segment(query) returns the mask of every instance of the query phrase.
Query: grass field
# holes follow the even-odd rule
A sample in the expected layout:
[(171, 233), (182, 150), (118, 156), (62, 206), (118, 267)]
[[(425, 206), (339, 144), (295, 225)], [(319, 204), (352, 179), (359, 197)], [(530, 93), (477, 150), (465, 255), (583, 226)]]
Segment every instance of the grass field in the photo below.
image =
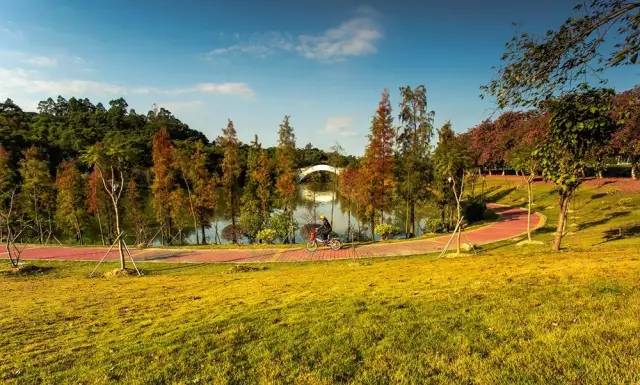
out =
[[(247, 272), (229, 265), (142, 265), (147, 275), (140, 278), (86, 278), (94, 264), (63, 262), (38, 262), (43, 273), (27, 276), (0, 275), (0, 384), (419, 384), (432, 383), (455, 384), (640, 384), (640, 256), (635, 228), (640, 225), (640, 194), (621, 192), (607, 186), (582, 188), (573, 204), (565, 252), (548, 253), (549, 246), (517, 247), (512, 240), (488, 246), (479, 255), (438, 259), (433, 256), (290, 264), (255, 265), (259, 270)], [(527, 191), (508, 180), (491, 179), (486, 186), (492, 197), (505, 204), (522, 204)], [(548, 242), (555, 219), (555, 197), (549, 186), (536, 185), (537, 208), (549, 217), (548, 224), (534, 238)]]

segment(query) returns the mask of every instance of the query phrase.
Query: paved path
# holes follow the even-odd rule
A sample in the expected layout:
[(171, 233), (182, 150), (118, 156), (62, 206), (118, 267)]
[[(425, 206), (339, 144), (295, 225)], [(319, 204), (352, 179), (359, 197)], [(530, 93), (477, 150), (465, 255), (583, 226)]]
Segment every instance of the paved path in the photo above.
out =
[[(142, 250), (131, 250), (136, 261), (217, 263), (222, 262), (295, 262), (391, 256), (404, 256), (436, 252), (441, 251), (449, 239), (450, 234), (427, 239), (362, 245), (355, 248), (347, 247), (337, 251), (321, 248), (312, 254), (302, 248), (294, 249), (252, 249), (248, 248), (228, 249), (171, 249), (153, 248)], [(512, 238), (526, 233), (527, 215), (525, 210), (491, 204), (490, 207), (501, 216), (497, 222), (462, 233), (462, 241), (480, 245)], [(88, 247), (34, 246), (26, 249), (21, 257), (25, 260), (53, 260), (96, 261), (102, 258), (108, 248), (101, 247)], [(535, 228), (542, 224), (542, 216), (535, 213), (532, 217), (532, 227)], [(117, 260), (117, 251), (112, 250), (106, 260)], [(6, 250), (0, 248), (0, 253)], [(0, 254), (1, 258), (7, 254)]]

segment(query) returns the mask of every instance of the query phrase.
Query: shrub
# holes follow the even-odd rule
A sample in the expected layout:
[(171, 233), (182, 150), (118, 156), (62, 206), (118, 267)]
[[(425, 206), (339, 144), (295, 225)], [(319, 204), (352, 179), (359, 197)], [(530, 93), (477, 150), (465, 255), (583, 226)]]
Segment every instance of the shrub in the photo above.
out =
[(264, 228), (258, 231), (256, 236), (259, 241), (270, 244), (274, 241), (277, 236), (276, 230), (269, 228)]
[(445, 225), (441, 219), (439, 218), (431, 218), (433, 219), (428, 219), (426, 223), (426, 230), (429, 232), (436, 233), (440, 233), (445, 231)]
[(486, 205), (483, 201), (476, 199), (472, 199), (464, 203), (464, 218), (467, 223), (471, 223), (479, 221), (485, 219), (485, 214), (487, 209)]
[(388, 239), (389, 236), (395, 232), (395, 229), (393, 225), (384, 223), (383, 224), (379, 224), (375, 226), (375, 233), (381, 236), (382, 239), (384, 240)]
[(228, 224), (230, 225), (225, 226), (222, 231), (222, 238), (227, 241), (232, 241), (233, 239), (234, 233), (235, 231), (235, 236), (237, 241), (240, 242), (244, 234), (243, 230), (240, 226), (236, 225), (235, 228), (232, 224)]

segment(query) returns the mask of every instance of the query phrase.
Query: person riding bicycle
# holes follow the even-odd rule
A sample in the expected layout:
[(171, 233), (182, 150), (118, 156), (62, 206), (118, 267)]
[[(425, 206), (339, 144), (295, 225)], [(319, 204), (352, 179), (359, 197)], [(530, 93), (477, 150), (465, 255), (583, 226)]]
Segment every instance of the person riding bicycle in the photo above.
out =
[(320, 218), (322, 222), (322, 225), (318, 228), (317, 233), (320, 238), (321, 239), (325, 241), (328, 240), (330, 233), (331, 235), (332, 229), (331, 225), (327, 219), (324, 215), (321, 215)]

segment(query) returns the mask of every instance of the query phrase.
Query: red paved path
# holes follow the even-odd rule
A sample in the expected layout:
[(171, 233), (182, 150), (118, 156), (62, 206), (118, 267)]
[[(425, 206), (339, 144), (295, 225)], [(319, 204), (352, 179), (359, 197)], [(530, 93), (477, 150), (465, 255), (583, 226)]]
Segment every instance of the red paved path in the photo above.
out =
[[(404, 256), (441, 251), (451, 235), (444, 235), (428, 239), (363, 245), (354, 248), (346, 247), (337, 251), (322, 248), (312, 254), (303, 249), (198, 249), (168, 249), (154, 248), (142, 250), (131, 250), (136, 261), (177, 262), (197, 262), (204, 263), (227, 262), (292, 262), (391, 256)], [(527, 219), (526, 211), (519, 208), (510, 208), (492, 204), (490, 207), (501, 216), (497, 222), (462, 233), (462, 241), (480, 245), (512, 238), (526, 233)], [(55, 260), (96, 261), (102, 258), (108, 248), (103, 247), (86, 247), (34, 246), (26, 249), (22, 255), (24, 260)], [(535, 213), (532, 217), (532, 227), (535, 228), (542, 223), (542, 217)], [(117, 260), (117, 250), (112, 250), (106, 260)], [(6, 249), (2, 248), (0, 253)]]

